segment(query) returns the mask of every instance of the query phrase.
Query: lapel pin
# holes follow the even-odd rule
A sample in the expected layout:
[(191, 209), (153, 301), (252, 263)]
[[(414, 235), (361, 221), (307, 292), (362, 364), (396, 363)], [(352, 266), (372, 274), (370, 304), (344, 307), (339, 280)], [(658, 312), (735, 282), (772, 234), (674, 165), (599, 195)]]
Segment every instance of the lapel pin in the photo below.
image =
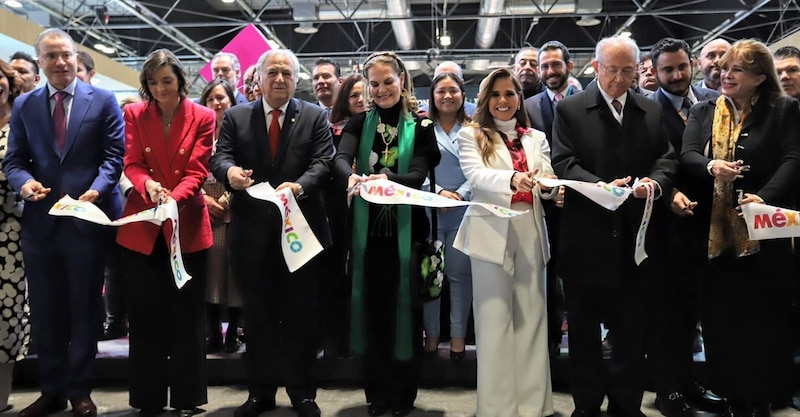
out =
[(291, 120), (291, 121), (293, 124), (296, 120), (297, 119), (293, 117)]

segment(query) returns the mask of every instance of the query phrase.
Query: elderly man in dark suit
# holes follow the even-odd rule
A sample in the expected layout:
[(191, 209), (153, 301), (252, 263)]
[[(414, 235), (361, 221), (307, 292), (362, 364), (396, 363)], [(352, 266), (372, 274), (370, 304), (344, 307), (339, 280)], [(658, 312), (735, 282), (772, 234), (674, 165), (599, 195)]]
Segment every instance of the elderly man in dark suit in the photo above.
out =
[(121, 210), (117, 184), (121, 172), (124, 149), (124, 125), (122, 114), (113, 94), (77, 80), (77, 48), (71, 37), (59, 29), (48, 29), (40, 34), (35, 45), (39, 61), (47, 79), (47, 85), (17, 99), (10, 123), (9, 146), (3, 168), (11, 184), (26, 202), (22, 223), (22, 246), (30, 292), (33, 336), (39, 341), (38, 364), (42, 396), (18, 414), (23, 417), (41, 417), (64, 409), (69, 398), (75, 417), (96, 416), (97, 409), (91, 398), (93, 366), (103, 319), (101, 295), (106, 248), (113, 246), (114, 230), (72, 218), (50, 216), (47, 211), (64, 195), (97, 204), (111, 219), (119, 218)]
[(275, 395), (278, 384), (284, 382), (293, 406), (300, 417), (316, 417), (321, 413), (315, 402), (316, 388), (313, 379), (313, 368), (318, 340), (318, 257), (293, 273), (289, 272), (282, 256), (280, 236), (283, 224), (279, 210), (274, 204), (255, 199), (242, 190), (256, 183), (268, 182), (278, 189), (290, 188), (311, 228), (324, 247), (329, 247), (331, 240), (321, 189), (329, 178), (334, 148), (324, 111), (318, 106), (293, 98), (300, 69), (296, 56), (290, 50), (274, 49), (262, 55), (258, 64), (262, 99), (247, 105), (236, 106), (225, 113), (215, 155), (211, 158), (211, 169), (215, 177), (233, 191), (229, 240), (235, 277), (241, 287), (245, 305), (245, 331), (247, 335), (247, 353), (245, 359), (249, 375), (249, 399), (234, 412), (235, 417), (256, 417), (262, 412), (275, 408)]
[[(617, 211), (609, 211), (568, 188), (562, 213), (560, 256), (575, 261), (559, 263), (559, 275), (563, 278), (569, 316), (569, 352), (571, 364), (571, 388), (576, 408), (572, 417), (593, 417), (599, 415), (601, 403), (607, 394), (609, 399), (608, 413), (616, 417), (641, 417), (644, 360), (643, 339), (645, 309), (644, 300), (647, 282), (657, 278), (667, 259), (665, 247), (669, 198), (661, 199), (662, 195), (671, 196), (672, 177), (676, 168), (676, 156), (662, 129), (663, 112), (658, 104), (629, 90), (638, 62), (639, 50), (634, 40), (618, 37), (601, 39), (596, 48), (596, 57), (592, 64), (597, 77), (584, 92), (564, 99), (557, 105), (553, 129), (553, 167), (559, 178), (592, 182), (603, 181), (615, 186), (626, 186), (634, 177), (653, 185), (656, 198), (645, 241), (648, 257), (638, 266), (633, 259), (637, 232), (645, 210), (646, 187), (638, 186), (632, 190), (632, 196)], [(611, 363), (603, 363), (600, 330), (601, 319), (613, 329)]]
[[(654, 302), (650, 303), (653, 308), (652, 324), (649, 328), (648, 358), (653, 370), (657, 394), (656, 405), (666, 417), (686, 417), (695, 415), (690, 406), (712, 412), (723, 412), (724, 401), (694, 381), (692, 374), (693, 354), (692, 350), (698, 316), (698, 294), (700, 278), (706, 271), (705, 253), (708, 225), (702, 226), (702, 216), (696, 218), (691, 211), (682, 207), (696, 208), (697, 203), (690, 199), (709, 194), (698, 188), (698, 180), (689, 180), (679, 165), (673, 197), (673, 212), (681, 217), (672, 216), (673, 230), (670, 237), (673, 261), (672, 279), (656, 282), (653, 291)], [(684, 40), (665, 38), (658, 41), (651, 51), (653, 66), (659, 88), (652, 97), (664, 109), (663, 126), (677, 155), (681, 152), (683, 135), (691, 106), (698, 102), (717, 98), (720, 94), (713, 90), (691, 86), (693, 62), (689, 45)]]

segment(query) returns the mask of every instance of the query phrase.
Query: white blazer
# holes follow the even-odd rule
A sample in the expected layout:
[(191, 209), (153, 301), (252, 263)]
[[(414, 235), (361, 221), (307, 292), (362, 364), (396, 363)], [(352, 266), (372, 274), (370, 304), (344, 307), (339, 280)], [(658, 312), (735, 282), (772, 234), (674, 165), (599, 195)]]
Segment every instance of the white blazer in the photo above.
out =
[[(474, 133), (476, 128), (464, 127), (459, 131), (460, 161), (461, 167), (472, 188), (472, 201), (486, 203), (509, 209), (513, 193), (509, 185), (514, 172), (511, 155), (504, 143), (495, 144), (495, 154), (484, 164)], [(462, 221), (453, 246), (473, 258), (496, 264), (503, 265), (506, 251), (506, 241), (510, 219), (496, 216), (481, 206), (469, 206)], [(526, 155), (529, 171), (539, 168), (539, 173), (554, 174), (550, 161), (550, 150), (544, 132), (532, 129), (520, 139)], [(534, 216), (536, 230), (545, 263), (550, 259), (550, 252), (541, 199), (551, 199), (557, 194), (553, 192), (543, 193), (537, 185), (533, 190), (534, 201), (533, 210), (524, 215)]]

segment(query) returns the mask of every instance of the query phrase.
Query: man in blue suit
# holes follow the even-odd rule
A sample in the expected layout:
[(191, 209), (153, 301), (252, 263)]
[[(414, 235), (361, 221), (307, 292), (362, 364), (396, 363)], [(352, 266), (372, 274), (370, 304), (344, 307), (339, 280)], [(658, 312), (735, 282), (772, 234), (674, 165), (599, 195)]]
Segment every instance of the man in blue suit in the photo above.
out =
[[(657, 281), (652, 292), (652, 324), (649, 328), (648, 356), (653, 372), (657, 394), (656, 405), (666, 417), (690, 417), (694, 415), (693, 408), (721, 413), (724, 401), (695, 382), (692, 373), (692, 349), (698, 315), (699, 283), (706, 264), (708, 225), (701, 222), (704, 216), (687, 216), (695, 210), (710, 210), (711, 180), (704, 184), (694, 180), (689, 180), (679, 165), (675, 185), (672, 208), (677, 215), (671, 218), (670, 246), (675, 268), (669, 281)], [(682, 139), (691, 106), (699, 101), (715, 99), (720, 95), (716, 91), (691, 86), (693, 62), (688, 42), (672, 38), (663, 38), (656, 43), (651, 52), (653, 65), (659, 89), (650, 97), (662, 106), (664, 114), (662, 125), (673, 148), (679, 154), (682, 147)], [(697, 200), (704, 201), (698, 206)]]
[(42, 417), (64, 409), (69, 398), (75, 417), (96, 416), (97, 409), (91, 398), (93, 366), (103, 319), (102, 290), (105, 250), (113, 244), (113, 230), (69, 217), (50, 216), (47, 211), (64, 195), (96, 204), (113, 220), (121, 215), (120, 200), (116, 186), (122, 169), (124, 149), (124, 124), (119, 106), (111, 93), (80, 82), (77, 78), (77, 47), (68, 34), (58, 29), (48, 29), (40, 34), (34, 46), (47, 80), (46, 86), (20, 97), (15, 104), (11, 119), (8, 149), (3, 168), (11, 184), (25, 202), (21, 239), (30, 293), (33, 337), (39, 341), (38, 364), (42, 396), (19, 413), (19, 417)]

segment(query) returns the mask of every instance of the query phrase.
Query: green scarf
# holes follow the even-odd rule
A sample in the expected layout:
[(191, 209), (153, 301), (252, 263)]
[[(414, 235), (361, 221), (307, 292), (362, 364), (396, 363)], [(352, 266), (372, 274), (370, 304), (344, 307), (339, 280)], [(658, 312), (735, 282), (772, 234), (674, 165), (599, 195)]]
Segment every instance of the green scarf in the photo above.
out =
[[(397, 209), (397, 234), (400, 263), (395, 342), (395, 356), (401, 360), (410, 360), (413, 352), (412, 339), (412, 301), (410, 295), (411, 227), (411, 208), (407, 205), (399, 205)], [(352, 259), (353, 265), (351, 307), (351, 332), (350, 341), (352, 350), (356, 353), (363, 353), (365, 346), (365, 318), (363, 294), (364, 290), (364, 261), (369, 225), (369, 204), (361, 198), (355, 198), (353, 202), (354, 209), (352, 235), (353, 242)], [(356, 161), (356, 174), (370, 175), (369, 157), (371, 153), (379, 119), (378, 110), (372, 109), (367, 114), (360, 139), (358, 154)], [(398, 160), (398, 175), (407, 174), (413, 154), (415, 134), (415, 122), (413, 117), (401, 117), (398, 126), (399, 155)]]

